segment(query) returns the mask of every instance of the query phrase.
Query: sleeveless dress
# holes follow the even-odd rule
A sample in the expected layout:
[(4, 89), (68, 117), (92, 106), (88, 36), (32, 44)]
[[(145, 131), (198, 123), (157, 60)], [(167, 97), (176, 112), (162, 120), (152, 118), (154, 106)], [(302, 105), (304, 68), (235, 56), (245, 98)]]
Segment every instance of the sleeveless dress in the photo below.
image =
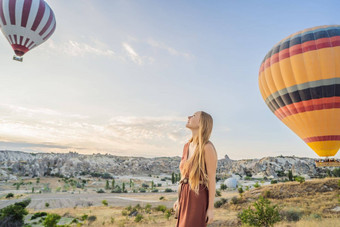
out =
[[(208, 189), (205, 185), (201, 184), (199, 186), (199, 196), (194, 191), (190, 189), (189, 183), (181, 185), (181, 193), (179, 202), (180, 206), (179, 212), (179, 216), (177, 220), (176, 227), (206, 227), (207, 225), (205, 221), (207, 211), (209, 203), (209, 193)], [(180, 163), (180, 169), (182, 174), (183, 165), (187, 161), (189, 152), (189, 142), (184, 146), (182, 159)], [(185, 177), (189, 178), (188, 173), (186, 173)]]

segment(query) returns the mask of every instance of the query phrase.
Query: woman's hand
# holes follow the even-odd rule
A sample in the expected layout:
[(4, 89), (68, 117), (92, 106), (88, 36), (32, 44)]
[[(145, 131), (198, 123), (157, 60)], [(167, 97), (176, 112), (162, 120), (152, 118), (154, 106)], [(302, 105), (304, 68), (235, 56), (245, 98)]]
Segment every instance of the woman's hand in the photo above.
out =
[(176, 208), (178, 205), (178, 200), (174, 203), (173, 208), (173, 210), (176, 210)]
[(205, 219), (207, 223), (208, 224), (212, 223), (212, 222), (214, 218), (214, 216), (213, 209), (209, 209), (207, 210), (206, 219)]

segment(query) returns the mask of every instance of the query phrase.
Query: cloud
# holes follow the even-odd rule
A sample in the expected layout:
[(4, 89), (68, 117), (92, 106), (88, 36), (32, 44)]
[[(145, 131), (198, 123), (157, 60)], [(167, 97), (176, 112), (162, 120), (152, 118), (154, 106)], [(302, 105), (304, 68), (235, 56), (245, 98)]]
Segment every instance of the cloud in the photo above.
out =
[(155, 60), (151, 57), (144, 56), (140, 56), (132, 47), (131, 45), (125, 42), (123, 42), (122, 45), (128, 56), (130, 60), (138, 65), (142, 65), (146, 63), (153, 63), (154, 61)]
[(49, 43), (49, 48), (55, 51), (61, 52), (68, 55), (73, 56), (81, 56), (92, 55), (110, 57), (118, 57), (113, 50), (112, 50), (105, 44), (97, 40), (95, 40), (91, 43), (80, 42), (72, 40), (69, 40), (60, 44), (57, 44), (51, 40)]
[(177, 155), (182, 153), (174, 153), (189, 137), (190, 133), (185, 127), (186, 118), (175, 116), (153, 117), (121, 116), (117, 116), (100, 123), (93, 122), (90, 118), (76, 114), (61, 113), (57, 111), (48, 109), (38, 109), (23, 107), (1, 105), (2, 118), (0, 120), (0, 141), (3, 142), (1, 148), (4, 149), (4, 143), (17, 145), (20, 149), (31, 151), (59, 152), (78, 151), (82, 153), (112, 153), (118, 155), (135, 155), (148, 156), (152, 157), (172, 154)]
[(156, 48), (165, 50), (172, 55), (176, 56), (180, 56), (184, 57), (188, 59), (190, 59), (194, 57), (193, 55), (188, 53), (179, 51), (163, 43), (159, 42), (158, 42), (152, 39), (149, 39), (147, 42), (149, 45)]

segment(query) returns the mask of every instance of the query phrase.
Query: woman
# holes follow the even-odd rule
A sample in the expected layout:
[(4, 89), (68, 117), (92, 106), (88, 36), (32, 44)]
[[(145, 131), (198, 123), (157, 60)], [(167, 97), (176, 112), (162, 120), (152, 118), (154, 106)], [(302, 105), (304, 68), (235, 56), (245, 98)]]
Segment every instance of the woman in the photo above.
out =
[(182, 159), (179, 166), (182, 178), (188, 178), (181, 186), (180, 199), (176, 201), (173, 207), (175, 209), (179, 204), (179, 214), (176, 225), (178, 227), (204, 227), (213, 221), (214, 215), (213, 211), (214, 207), (215, 189), (216, 184), (215, 180), (217, 164), (217, 154), (213, 145), (209, 140), (212, 131), (213, 123), (212, 117), (208, 114), (202, 111), (200, 111), (189, 117), (186, 126), (188, 128), (192, 131), (192, 137), (184, 147)]

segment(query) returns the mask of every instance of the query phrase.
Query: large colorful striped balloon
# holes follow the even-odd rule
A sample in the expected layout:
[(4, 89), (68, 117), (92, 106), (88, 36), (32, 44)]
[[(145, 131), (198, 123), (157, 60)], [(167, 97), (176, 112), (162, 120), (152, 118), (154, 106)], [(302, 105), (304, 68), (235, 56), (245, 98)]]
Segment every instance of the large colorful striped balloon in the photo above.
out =
[(0, 0), (0, 26), (3, 33), (11, 45), (14, 51), (17, 56), (23, 56), (27, 52), (47, 40), (53, 33), (56, 27), (56, 22), (54, 14), (52, 10), (44, 0)]
[(307, 29), (291, 35), (281, 41), (272, 48), (265, 57), (260, 68), (259, 75), (259, 87), (264, 100), (273, 113), (285, 124), (301, 138), (320, 156), (334, 156), (338, 151), (340, 147), (340, 26), (336, 25), (334, 26), (321, 26)]

